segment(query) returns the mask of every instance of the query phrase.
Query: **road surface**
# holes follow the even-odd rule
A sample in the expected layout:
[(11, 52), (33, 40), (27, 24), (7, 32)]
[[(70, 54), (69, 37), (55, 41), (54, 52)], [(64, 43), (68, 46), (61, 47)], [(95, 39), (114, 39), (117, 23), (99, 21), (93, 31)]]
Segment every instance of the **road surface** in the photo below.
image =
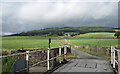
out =
[(72, 48), (71, 52), (72, 51), (73, 54), (74, 52), (77, 56), (77, 59), (73, 59), (69, 60), (69, 62), (56, 70), (55, 72), (54, 70), (54, 73), (59, 72), (57, 73), (64, 72), (104, 72), (108, 74), (112, 74), (111, 73), (113, 74), (113, 70), (109, 62), (104, 59), (100, 57), (91, 55), (87, 53), (77, 50), (76, 50)]

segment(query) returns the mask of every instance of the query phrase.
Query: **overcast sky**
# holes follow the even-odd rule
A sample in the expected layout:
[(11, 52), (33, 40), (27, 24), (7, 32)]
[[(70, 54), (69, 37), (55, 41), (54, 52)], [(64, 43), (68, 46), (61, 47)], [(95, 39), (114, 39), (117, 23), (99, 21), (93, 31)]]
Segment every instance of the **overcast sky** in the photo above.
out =
[(4, 0), (1, 2), (2, 6), (2, 34), (5, 35), (11, 34), (14, 33), (19, 33), (24, 31), (37, 30), (46, 28), (59, 27), (69, 27), (74, 26), (72, 27), (87, 26), (102, 26), (117, 27), (118, 25), (118, 0), (80, 0), (66, 0), (68, 1), (62, 0), (57, 0), (59, 1), (53, 0), (30, 0), (26, 0), (19, 2), (15, 0), (11, 2), (10, 0)]

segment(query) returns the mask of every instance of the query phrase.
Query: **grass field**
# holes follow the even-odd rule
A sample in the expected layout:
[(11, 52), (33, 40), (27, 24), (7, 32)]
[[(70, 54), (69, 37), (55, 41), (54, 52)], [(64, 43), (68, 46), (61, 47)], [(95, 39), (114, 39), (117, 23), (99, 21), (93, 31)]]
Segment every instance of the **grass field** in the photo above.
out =
[(80, 45), (86, 46), (89, 45), (93, 45), (104, 46), (117, 45), (118, 45), (118, 39), (69, 39), (72, 43), (79, 46)]
[[(52, 36), (50, 37), (34, 36), (10, 36), (8, 37), (2, 37), (2, 49), (14, 49), (29, 48), (48, 48), (48, 43), (49, 43), (48, 39), (51, 38), (52, 40), (51, 47), (57, 47), (62, 45), (60, 44), (56, 41), (56, 38), (59, 38), (56, 36), (57, 37)], [(65, 37), (69, 40), (74, 44), (77, 45), (92, 45), (107, 46), (114, 45), (118, 45), (118, 39), (113, 39), (114, 37), (114, 33), (102, 32), (94, 32), (96, 33), (91, 33), (81, 34), (77, 36), (73, 37)], [(63, 41), (64, 43), (64, 40), (60, 40)]]
[(56, 41), (56, 39), (57, 37), (48, 37), (34, 36), (13, 36), (11, 37), (2, 37), (2, 49), (14, 49), (29, 48), (48, 48), (48, 46), (49, 40), (48, 42), (49, 38), (53, 39), (52, 40), (51, 43), (51, 47), (57, 47), (61, 45)]
[(73, 37), (65, 37), (73, 43), (73, 44), (78, 45), (86, 45), (84, 46), (89, 45), (93, 45), (106, 46), (114, 45), (118, 45), (118, 39), (114, 39), (115, 37), (114, 38), (114, 33), (102, 32), (94, 32), (96, 33), (91, 33), (81, 34), (77, 36)]
[(115, 38), (114, 33), (102, 32), (94, 32), (96, 33), (91, 33), (81, 34), (78, 36), (77, 37), (90, 38)]

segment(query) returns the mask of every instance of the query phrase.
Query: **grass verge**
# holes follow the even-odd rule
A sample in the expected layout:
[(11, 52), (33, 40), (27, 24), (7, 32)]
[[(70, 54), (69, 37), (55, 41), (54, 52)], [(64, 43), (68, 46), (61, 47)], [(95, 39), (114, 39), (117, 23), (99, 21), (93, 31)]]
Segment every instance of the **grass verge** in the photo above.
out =
[(107, 60), (110, 60), (110, 55), (106, 54), (100, 54), (96, 52), (92, 51), (89, 49), (84, 48), (80, 48), (72, 47), (78, 50), (80, 50), (87, 53), (92, 55), (101, 57)]

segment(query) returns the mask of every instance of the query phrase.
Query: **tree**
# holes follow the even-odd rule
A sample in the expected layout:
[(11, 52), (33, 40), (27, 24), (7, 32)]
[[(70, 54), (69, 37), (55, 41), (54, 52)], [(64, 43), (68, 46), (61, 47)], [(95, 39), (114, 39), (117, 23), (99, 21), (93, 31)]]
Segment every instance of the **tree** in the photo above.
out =
[(118, 38), (120, 37), (120, 31), (118, 31), (113, 35)]
[(74, 33), (70, 33), (71, 38), (72, 37), (76, 35)]
[(71, 38), (72, 37), (80, 34), (76, 33), (72, 32), (73, 33), (70, 33)]
[(64, 36), (64, 32), (57, 31), (53, 34), (59, 36)]
[(61, 32), (57, 31), (55, 32), (51, 32), (47, 35), (50, 36), (64, 36), (64, 32)]
[(64, 34), (67, 36), (68, 36), (68, 34)]
[(54, 35), (53, 34), (53, 32), (51, 32), (47, 35), (50, 36)]

